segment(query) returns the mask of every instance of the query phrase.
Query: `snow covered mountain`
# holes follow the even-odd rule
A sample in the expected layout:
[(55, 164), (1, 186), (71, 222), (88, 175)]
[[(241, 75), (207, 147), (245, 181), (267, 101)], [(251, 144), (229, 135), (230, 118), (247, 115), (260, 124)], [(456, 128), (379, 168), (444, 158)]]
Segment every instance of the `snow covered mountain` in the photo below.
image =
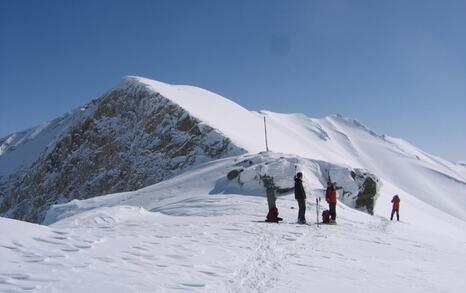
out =
[[(314, 120), (304, 115), (249, 111), (229, 100), (211, 92), (191, 86), (175, 86), (139, 77), (126, 77), (122, 83), (89, 104), (50, 122), (0, 139), (0, 210), (4, 216), (44, 223), (39, 225), (0, 217), (0, 292), (171, 292), (175, 291), (216, 292), (313, 292), (325, 288), (337, 292), (464, 292), (466, 285), (464, 274), (466, 259), (466, 166), (430, 155), (400, 139), (377, 134), (355, 120), (336, 115)], [(328, 178), (338, 185), (338, 226), (318, 226), (314, 224), (316, 214), (315, 198), (322, 197)], [(297, 212), (292, 188), (295, 171), (304, 173), (304, 186), (308, 194), (307, 217), (311, 225), (294, 225)], [(276, 225), (263, 223), (267, 208), (265, 197), (267, 175), (271, 177), (278, 196), (277, 205), (285, 223)], [(395, 193), (401, 196), (401, 223), (392, 223), (387, 218), (391, 210), (390, 200)], [(265, 152), (263, 123), (266, 116), (270, 152)]]
[(0, 212), (6, 216), (35, 222), (41, 221), (50, 204), (62, 203), (75, 199), (82, 199), (109, 193), (134, 190), (168, 179), (200, 163), (214, 159), (247, 153), (257, 153), (264, 150), (263, 115), (267, 118), (269, 143), (271, 151), (324, 161), (343, 166), (365, 169), (381, 178), (383, 182), (399, 187), (401, 193), (405, 192), (458, 218), (466, 219), (466, 167), (428, 154), (402, 140), (383, 135), (381, 136), (354, 120), (337, 115), (319, 119), (310, 118), (300, 114), (282, 114), (265, 111), (259, 113), (250, 111), (227, 99), (205, 90), (189, 86), (175, 86), (139, 77), (126, 77), (121, 84), (91, 103), (49, 123), (18, 133), (12, 134), (1, 140), (0, 151)]
[(41, 221), (44, 213), (51, 204), (66, 202), (73, 199), (82, 199), (104, 194), (138, 189), (174, 176), (194, 165), (213, 159), (246, 152), (233, 144), (229, 139), (156, 91), (147, 88), (135, 78), (125, 78), (122, 83), (98, 99), (83, 107), (50, 122), (20, 133), (13, 134), (2, 140), (0, 158), (0, 191), (3, 199), (0, 208), (0, 213), (13, 218), (36, 222)]

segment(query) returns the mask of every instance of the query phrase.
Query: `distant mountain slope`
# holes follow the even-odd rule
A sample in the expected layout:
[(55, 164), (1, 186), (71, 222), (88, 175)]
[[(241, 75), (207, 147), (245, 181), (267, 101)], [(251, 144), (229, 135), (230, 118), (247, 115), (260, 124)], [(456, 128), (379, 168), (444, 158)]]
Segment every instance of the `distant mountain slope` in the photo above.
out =
[[(265, 150), (263, 116), (267, 119), (268, 142), (271, 151), (294, 155), (348, 167), (366, 169), (378, 176), (386, 184), (397, 187), (400, 193), (409, 193), (426, 203), (464, 220), (466, 216), (466, 167), (428, 154), (402, 140), (383, 135), (379, 135), (355, 120), (336, 115), (319, 119), (309, 118), (302, 114), (282, 114), (265, 111), (259, 112), (250, 111), (227, 99), (211, 92), (196, 87), (171, 85), (140, 77), (126, 77), (121, 84), (87, 106), (85, 110), (73, 111), (71, 123), (64, 123), (61, 130), (56, 133), (41, 154), (28, 161), (31, 167), (26, 172), (14, 173), (20, 168), (11, 164), (8, 158), (20, 153), (26, 147), (20, 145), (14, 150), (8, 148), (8, 137), (2, 140), (1, 149), (6, 149), (0, 156), (0, 174), (4, 174), (0, 182), (0, 190), (4, 195), (0, 210), (5, 215), (21, 219), (39, 221), (50, 204), (66, 202), (75, 198), (86, 198), (113, 192), (133, 190), (170, 178), (201, 162), (244, 153), (257, 153)], [(45, 145), (48, 138), (37, 135), (32, 141), (41, 139)]]

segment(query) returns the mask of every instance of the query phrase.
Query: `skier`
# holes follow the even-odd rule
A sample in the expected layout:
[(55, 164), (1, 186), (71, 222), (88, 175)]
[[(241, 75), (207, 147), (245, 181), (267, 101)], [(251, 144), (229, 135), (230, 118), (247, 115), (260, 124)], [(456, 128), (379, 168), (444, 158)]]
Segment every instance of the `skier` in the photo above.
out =
[(399, 211), (400, 199), (398, 195), (394, 195), (391, 201), (392, 205), (392, 210), (390, 220), (392, 221), (395, 213), (396, 211), (397, 221), (399, 221)]
[(329, 205), (329, 207), (330, 215), (331, 219), (329, 223), (333, 224), (336, 223), (336, 205), (337, 199), (336, 191), (333, 185), (329, 180), (327, 184), (326, 196), (326, 200)]
[(306, 222), (305, 216), (306, 204), (306, 194), (303, 185), (302, 180), (303, 174), (299, 171), (294, 178), (295, 183), (294, 187), (295, 199), (297, 200), (299, 208), (298, 215), (298, 223), (301, 224), (305, 224)]

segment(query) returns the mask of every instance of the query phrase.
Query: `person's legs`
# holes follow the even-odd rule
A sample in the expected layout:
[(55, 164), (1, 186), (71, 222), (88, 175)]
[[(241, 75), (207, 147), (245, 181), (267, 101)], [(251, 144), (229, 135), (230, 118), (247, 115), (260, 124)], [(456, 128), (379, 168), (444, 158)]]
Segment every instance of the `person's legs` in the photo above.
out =
[(397, 209), (392, 208), (392, 210), (390, 219), (392, 222), (394, 214), (396, 210)]
[(266, 191), (268, 206), (269, 210), (273, 209), (271, 208), (276, 208), (276, 200), (275, 191), (272, 189), (267, 189)]
[(303, 210), (302, 215), (302, 219), (305, 223), (306, 221), (305, 215), (306, 209), (306, 199), (303, 199), (302, 202), (303, 209), (301, 210)]
[(397, 222), (398, 220), (399, 222), (399, 209), (396, 209)]
[(336, 203), (329, 203), (329, 209), (331, 217), (331, 218), (334, 222), (336, 219)]
[(305, 203), (305, 199), (299, 199), (298, 202), (299, 209), (298, 214), (298, 221), (303, 222), (305, 222), (305, 210), (306, 208)]

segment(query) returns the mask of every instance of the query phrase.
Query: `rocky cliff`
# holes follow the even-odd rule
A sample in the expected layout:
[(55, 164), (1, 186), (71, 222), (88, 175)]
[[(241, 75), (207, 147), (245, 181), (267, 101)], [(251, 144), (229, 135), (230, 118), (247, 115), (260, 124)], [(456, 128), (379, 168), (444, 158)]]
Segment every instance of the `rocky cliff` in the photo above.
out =
[(138, 82), (137, 78), (128, 77), (118, 86), (79, 110), (74, 112), (72, 122), (51, 140), (32, 163), (30, 167), (4, 177), (0, 180), (3, 196), (0, 209), (2, 215), (33, 222), (40, 222), (47, 208), (53, 204), (66, 202), (73, 199), (82, 199), (110, 193), (135, 190), (172, 177), (197, 164), (222, 157), (240, 154), (245, 151), (236, 146), (220, 132), (199, 120), (184, 109), (161, 94)]

